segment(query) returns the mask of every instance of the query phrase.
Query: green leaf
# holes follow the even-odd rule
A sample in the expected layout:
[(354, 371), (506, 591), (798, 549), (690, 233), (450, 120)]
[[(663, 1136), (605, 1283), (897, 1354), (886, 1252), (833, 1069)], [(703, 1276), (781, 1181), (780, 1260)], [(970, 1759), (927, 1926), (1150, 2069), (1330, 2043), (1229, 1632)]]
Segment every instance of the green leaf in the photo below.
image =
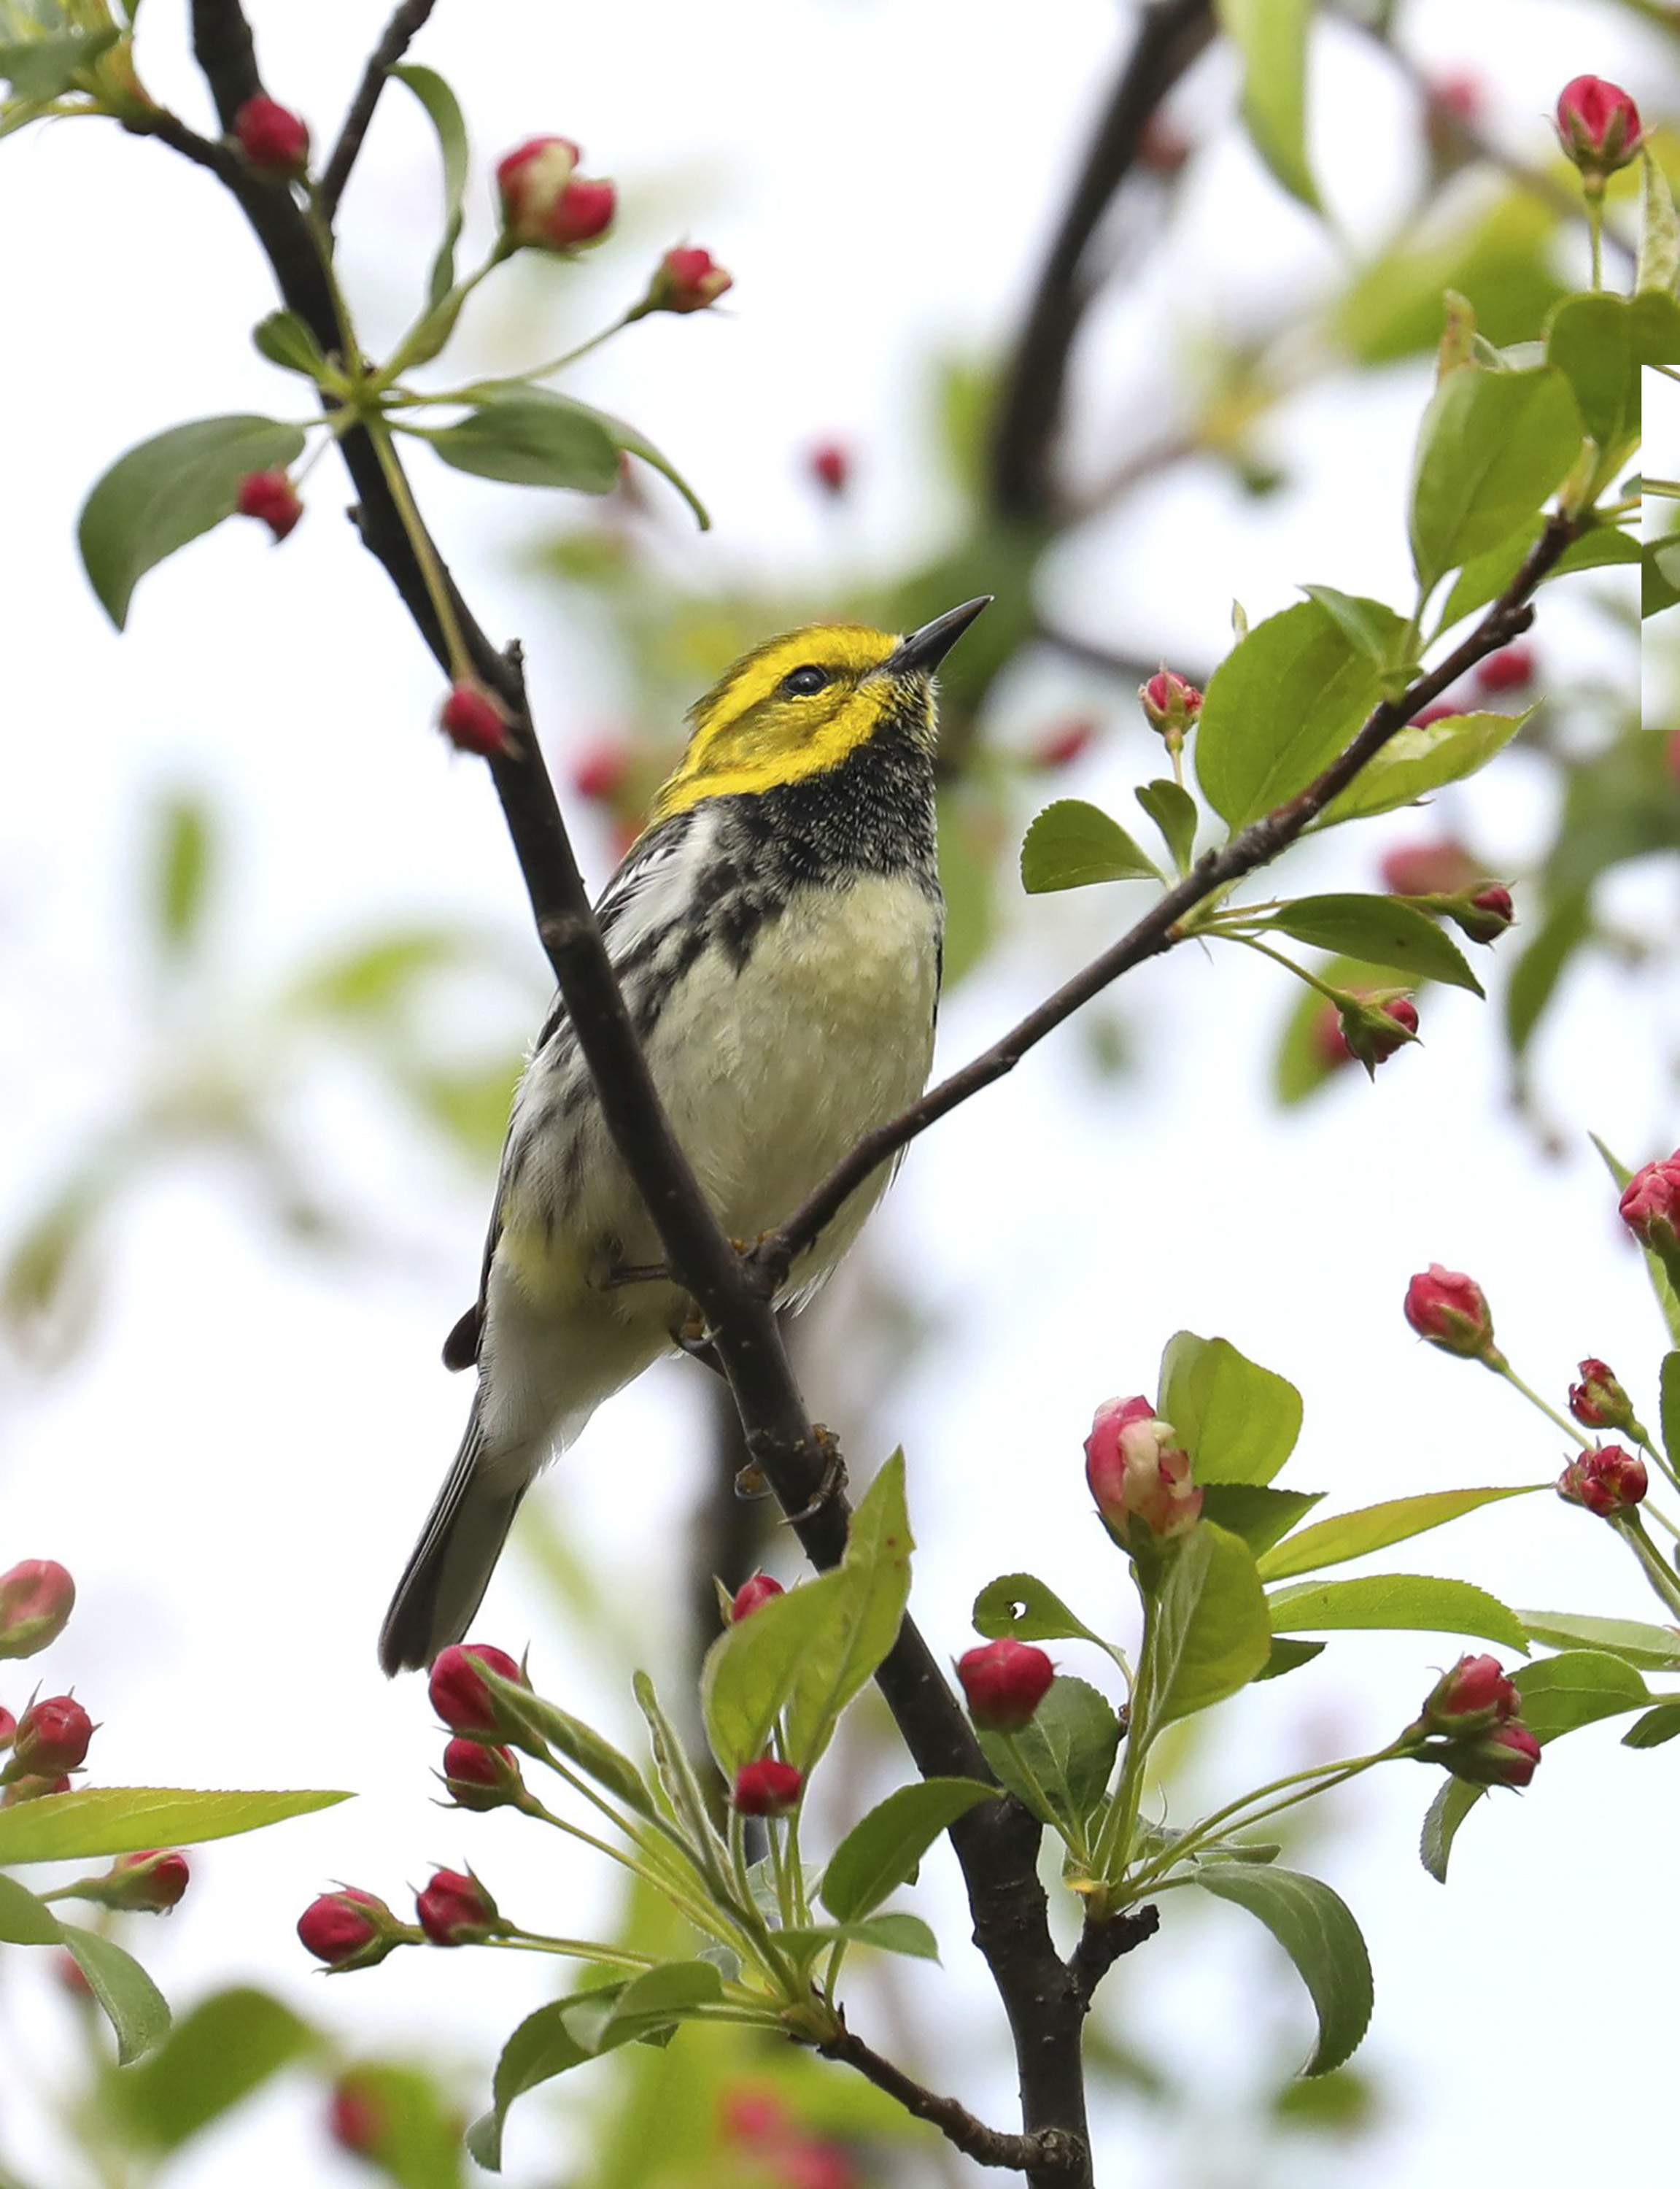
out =
[(1487, 1790), (1449, 1774), (1446, 1776), (1426, 1812), (1420, 1837), (1419, 1854), (1423, 1867), (1435, 1881), (1445, 1885), (1452, 1842), (1463, 1819)]
[(1254, 1484), (1214, 1482), (1204, 1487), (1203, 1516), (1242, 1539), (1258, 1560), (1282, 1540), (1325, 1494), (1279, 1490)]
[(1243, 64), (1243, 116), (1256, 151), (1283, 188), (1308, 207), (1318, 210), (1320, 201), (1308, 161), (1305, 142), (1307, 38), (1314, 0), (1217, 0), (1217, 11), (1223, 27), (1237, 48)]
[(1322, 1642), (1302, 1641), (1294, 1638), (1274, 1635), (1266, 1663), (1255, 1677), (1257, 1682), (1280, 1677), (1303, 1666), (1323, 1653), (1328, 1645)]
[[(785, 1738), (786, 1759), (808, 1774), (829, 1743), (843, 1708), (869, 1681), (898, 1637), (908, 1600), (913, 1542), (905, 1508), (904, 1456), (900, 1449), (886, 1462), (852, 1515), (845, 1555), (837, 1573), (837, 1610), (819, 1632), (797, 1666), (786, 1708)], [(753, 1615), (761, 1618), (774, 1604)]]
[(1527, 1485), (1423, 1493), (1390, 1501), (1318, 1522), (1260, 1558), (1259, 1570), (1262, 1581), (1269, 1582), (1316, 1570), (1361, 1556), (1428, 1530), (1489, 1503), (1529, 1494), (1550, 1485)]
[[(590, 1727), (526, 1688), (484, 1666), (482, 1675), (506, 1719), (520, 1728), (520, 1734), (556, 1751), (595, 1784), (642, 1816), (651, 1818), (657, 1813), (643, 1774), (626, 1756)], [(518, 1745), (520, 1736), (509, 1734)]]
[(1593, 1652), (1606, 1652), (1641, 1670), (1680, 1671), (1680, 1633), (1666, 1626), (1639, 1621), (1587, 1616), (1559, 1612), (1524, 1609), (1519, 1614), (1528, 1639), (1562, 1651), (1582, 1647)]
[[(1536, 515), (1504, 540), (1465, 563), (1450, 589), (1436, 623), (1436, 636), (1502, 593), (1539, 538), (1543, 521)], [(1544, 583), (1548, 584), (1571, 572), (1640, 559), (1640, 542), (1610, 523), (1595, 525), (1570, 542), (1553, 564)]]
[(97, 597), (119, 630), (126, 622), (132, 592), (140, 578), (173, 552), (234, 513), (240, 481), (250, 472), (290, 466), (304, 450), (304, 433), (296, 427), (253, 415), (206, 419), (177, 427), (126, 452), (99, 480), (86, 500), (78, 523), (78, 543), (87, 575)]
[(980, 1802), (993, 1798), (997, 1790), (973, 1779), (935, 1778), (900, 1786), (871, 1810), (844, 1837), (827, 1864), (820, 1893), (825, 1907), (843, 1924), (868, 1914), (899, 1886), (912, 1881), (927, 1851), (951, 1823)]
[(1272, 1627), (1277, 1632), (1353, 1629), (1412, 1629), (1478, 1636), (1525, 1651), (1526, 1632), (1516, 1614), (1485, 1591), (1461, 1581), (1417, 1575), (1384, 1575), (1333, 1581), (1312, 1581), (1270, 1592), (1267, 1598)]
[(814, 1957), (829, 1945), (843, 1941), (933, 1961), (939, 1959), (938, 1943), (933, 1931), (922, 1919), (904, 1911), (887, 1911), (843, 1924), (795, 1927), (778, 1933), (778, 1941), (788, 1946), (802, 1960)]
[(1381, 669), (1397, 667), (1407, 628), (1397, 613), (1386, 604), (1367, 597), (1350, 596), (1332, 586), (1308, 584), (1299, 589), (1322, 607), (1351, 643)]
[(1680, 225), (1672, 188), (1648, 145), (1642, 150), (1642, 213), (1635, 286), (1638, 294), (1655, 292), (1672, 297), (1680, 277)]
[(499, 2171), (503, 2128), (508, 2109), (516, 2097), (595, 2056), (572, 2034), (566, 2020), (569, 2009), (588, 2000), (591, 1994), (583, 1991), (550, 2003), (528, 2016), (516, 2028), (503, 2048), (493, 2079), (493, 2109), (473, 2124), (467, 2135), (467, 2147), (478, 2164), (492, 2171)]
[(978, 1743), (1001, 1784), (1045, 1823), (1065, 1835), (1074, 1834), (1102, 1802), (1118, 1750), (1120, 1724), (1113, 1705), (1097, 1688), (1071, 1675), (1057, 1674), (1030, 1723), (1012, 1737), (981, 1731)]
[(1133, 795), (1159, 829), (1176, 866), (1187, 869), (1192, 859), (1199, 819), (1196, 801), (1187, 789), (1170, 778), (1159, 778), (1136, 789)]
[(1623, 1737), (1622, 1745), (1632, 1748), (1647, 1748), (1663, 1745), (1680, 1735), (1680, 1700), (1669, 1700), (1659, 1703), (1639, 1717)]
[(1161, 879), (1160, 873), (1118, 822), (1096, 806), (1082, 800), (1067, 799), (1053, 802), (1034, 819), (1023, 842), (1020, 857), (1021, 880), (1027, 893), (1045, 893), (1131, 879)]
[(815, 1647), (822, 1631), (842, 1619), (846, 1587), (837, 1570), (807, 1581), (761, 1605), (750, 1617), (726, 1628), (708, 1648), (701, 1674), (701, 1700), (708, 1738), (720, 1770), (730, 1781), (743, 1764), (765, 1754), (773, 1728), (792, 1689), (806, 1652)]
[(618, 481), (617, 445), (599, 416), (583, 405), (533, 389), (482, 404), (454, 426), (427, 430), (424, 435), (438, 455), (457, 470), (506, 483), (576, 490), (600, 495), (612, 491)]
[(1254, 626), (1216, 668), (1207, 688), (1195, 740), (1195, 766), (1203, 793), (1234, 831), (1303, 790), (1343, 750), (1381, 697), (1382, 671), (1317, 601), (1296, 604)]
[(1374, 2000), (1368, 1952), (1356, 1921), (1342, 1899), (1321, 1880), (1283, 1869), (1221, 1864), (1197, 1869), (1192, 1881), (1202, 1889), (1245, 1909), (1267, 1927), (1294, 1962), (1311, 1998), (1318, 2019), (1318, 2041), (1302, 2073), (1314, 2077), (1341, 2066), (1356, 2049), (1368, 2025)]
[[(571, 2008), (567, 2022), (574, 2035), (597, 2054), (689, 2016), (694, 2010), (716, 2002), (722, 1998), (722, 1975), (714, 1962), (697, 1959), (661, 1965), (639, 1975), (621, 1988), (595, 1994)], [(596, 2016), (596, 2001), (604, 2001), (604, 2011)]]
[(159, 940), (168, 955), (178, 959), (189, 953), (200, 935), (207, 901), (211, 859), (211, 827), (209, 812), (201, 801), (186, 796), (167, 799), (161, 810), (153, 857), (153, 881), (149, 893)]
[(25, 1945), (59, 1943), (62, 1938), (62, 1926), (59, 1918), (19, 1881), (0, 1875), (0, 1942)]
[(327, 369), (326, 361), (311, 329), (299, 314), (290, 310), (276, 310), (260, 320), (252, 331), (252, 341), (259, 354), (281, 368), (318, 382)]
[[(648, 1724), (657, 1776), (685, 1845), (682, 1850), (671, 1849), (671, 1858), (678, 1867), (692, 1866), (706, 1881), (702, 1898), (711, 1898), (721, 1886), (726, 1851), (712, 1819), (684, 1745), (659, 1702), (651, 1677), (640, 1669), (633, 1676), (633, 1694)], [(665, 1841), (662, 1835), (649, 1835), (643, 1844), (643, 1858), (655, 1863)]]
[(75, 1790), (0, 1811), (0, 1864), (86, 1858), (164, 1846), (189, 1845), (240, 1834), (335, 1805), (351, 1796), (343, 1791), (207, 1791), (102, 1787)]
[(1412, 804), (1446, 784), (1469, 777), (1485, 766), (1525, 724), (1535, 710), (1531, 707), (1516, 716), (1480, 711), (1442, 718), (1426, 725), (1409, 724), (1395, 733), (1327, 809), (1316, 826), (1323, 829)]
[(1032, 1575), (1013, 1572), (995, 1579), (983, 1588), (974, 1601), (971, 1617), (977, 1631), (989, 1640), (1006, 1636), (1025, 1642), (1075, 1638), (1090, 1642), (1112, 1654), (1111, 1645), (1078, 1618), (1048, 1586)]
[(428, 304), (435, 308), (454, 285), (454, 249), (461, 232), (465, 193), (468, 173), (468, 144), (464, 117), (457, 99), (445, 79), (431, 68), (412, 63), (394, 67), (390, 74), (414, 93), (431, 122), (438, 139), (443, 161), (444, 229), (429, 276)]
[(115, 25), (95, 30), (68, 30), (36, 37), (0, 42), (0, 81), (10, 82), (14, 97), (20, 101), (54, 99), (72, 87), (76, 77), (116, 43), (120, 34)]
[(200, 2002), (172, 2030), (149, 2059), (110, 2086), (110, 2099), (121, 2114), (127, 2134), (156, 2153), (169, 2153), (241, 2102), (288, 2064), (323, 2048), (323, 2038), (281, 2001), (268, 1994), (243, 1985), (217, 1992)]
[(437, 974), (467, 963), (472, 953), (470, 941), (457, 930), (405, 929), (356, 942), (313, 964), (285, 993), (285, 1010), (330, 1018), (371, 1020), (392, 1015), (412, 1003), (423, 981)]
[(1182, 1331), (1171, 1338), (1162, 1360), (1159, 1409), (1192, 1459), (1193, 1479), (1203, 1486), (1217, 1482), (1268, 1483), (1283, 1468), (1299, 1436), (1303, 1413), (1299, 1393), (1286, 1379), (1250, 1360), (1224, 1338), (1204, 1339)]
[(662, 452), (638, 430), (610, 414), (597, 411), (594, 414), (612, 436), (617, 448), (643, 461), (668, 480), (687, 503), (701, 530), (709, 529), (711, 522), (708, 510), (682, 474)]
[(1153, 1605), (1147, 1691), (1140, 1700), (1139, 1713), (1153, 1737), (1165, 1724), (1213, 1705), (1254, 1680), (1266, 1664), (1271, 1643), (1265, 1601), (1251, 1553), (1240, 1539), (1205, 1519), (1184, 1536), (1170, 1557)]
[(1417, 979), (1433, 979), (1483, 995), (1484, 992), (1463, 953), (1435, 922), (1420, 910), (1385, 895), (1339, 893), (1311, 897), (1287, 903), (1273, 913), (1257, 916), (1255, 924), (1320, 948), (1344, 952), (1367, 963), (1399, 970)]
[(1680, 1468), (1680, 1350), (1673, 1350), (1666, 1355), (1660, 1369), (1660, 1428), (1664, 1449), (1672, 1463)]
[(1421, 585), (1427, 592), (1447, 572), (1504, 540), (1540, 506), (1568, 472), (1580, 450), (1581, 424), (1569, 382), (1550, 365), (1529, 370), (1501, 372), (1471, 366), (1452, 373), (1439, 385), (1423, 416), (1414, 464), (1410, 528), (1413, 563)]
[(1604, 291), (1566, 298), (1554, 314), (1548, 335), (1548, 357), (1569, 379), (1587, 432), (1612, 461), (1637, 446), (1641, 429), (1641, 373), (1643, 366), (1680, 358), (1680, 308), (1671, 296), (1648, 293), (1631, 299)]
[(171, 2026), (167, 2003), (141, 1966), (110, 1939), (65, 1921), (59, 1925), (62, 1943), (73, 1957), (116, 2036), (118, 2064), (124, 2067), (143, 2057), (162, 2040)]
[(1512, 965), (1503, 1002), (1506, 1037), (1514, 1059), (1522, 1057), (1568, 964), (1590, 934), (1590, 894), (1583, 889), (1557, 898)]

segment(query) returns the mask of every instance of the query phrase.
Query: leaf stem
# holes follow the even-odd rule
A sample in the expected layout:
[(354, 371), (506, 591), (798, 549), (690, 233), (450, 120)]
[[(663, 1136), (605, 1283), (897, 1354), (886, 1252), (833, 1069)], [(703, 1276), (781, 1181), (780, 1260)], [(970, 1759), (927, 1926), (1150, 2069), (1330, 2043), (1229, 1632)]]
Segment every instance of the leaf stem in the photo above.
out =
[(1667, 1564), (1645, 1530), (1636, 1509), (1631, 1508), (1610, 1516), (1610, 1524), (1621, 1535), (1639, 1563), (1649, 1586), (1671, 1612), (1680, 1616), (1680, 1578)]
[(1486, 1359), (1486, 1364), (1508, 1383), (1584, 1450), (1593, 1449), (1593, 1440), (1580, 1427), (1540, 1397), (1517, 1373), (1502, 1354), (1496, 1352), (1492, 1357)]

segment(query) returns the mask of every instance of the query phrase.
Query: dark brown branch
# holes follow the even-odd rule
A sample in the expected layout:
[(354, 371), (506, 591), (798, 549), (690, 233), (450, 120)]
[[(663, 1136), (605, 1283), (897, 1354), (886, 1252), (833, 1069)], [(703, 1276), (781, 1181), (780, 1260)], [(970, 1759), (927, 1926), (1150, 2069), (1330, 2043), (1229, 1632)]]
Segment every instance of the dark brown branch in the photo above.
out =
[(1580, 529), (1577, 520), (1554, 514), (1512, 581), (1463, 642), (1399, 697), (1379, 704), (1342, 754), (1302, 793), (1240, 830), (1222, 849), (1208, 853), (1122, 937), (1018, 1022), (1001, 1039), (863, 1139), (779, 1228), (759, 1242), (753, 1255), (768, 1282), (777, 1281), (799, 1253), (816, 1237), (865, 1179), (939, 1119), (1010, 1072), (1031, 1049), (1123, 974), (1187, 938), (1179, 924), (1203, 902), (1277, 857), (1350, 784), (1359, 772), (1415, 715), (1473, 665), (1520, 634), (1532, 620), (1531, 594)]
[(1149, 0), (1046, 258), (1001, 391), (991, 454), (993, 502), (1006, 516), (1031, 519), (1051, 514), (1057, 498), (1051, 468), (1053, 446), (1059, 427), (1071, 349), (1095, 286), (1088, 263), (1090, 247), (1112, 199), (1136, 161), (1149, 119), (1164, 96), (1209, 43), (1214, 31), (1212, 0)]
[(1099, 1985), (1116, 1960), (1156, 1935), (1159, 1926), (1159, 1909), (1152, 1903), (1127, 1909), (1102, 1923), (1086, 1922), (1067, 1967), (1082, 2011), (1088, 2011)]
[(369, 59), (330, 156), (323, 168), (316, 189), (316, 202), (323, 219), (330, 229), (345, 187), (365, 138), (384, 87), (392, 69), (401, 61), (410, 42), (427, 21), (437, 0), (401, 0)]
[(1066, 2177), (1080, 2164), (1081, 2153), (1070, 2138), (1052, 2129), (1029, 2136), (994, 2130), (980, 2121), (956, 2100), (934, 2094), (902, 2072), (848, 2030), (815, 2047), (825, 2056), (846, 2062), (894, 2099), (915, 2118), (931, 2123), (959, 2150), (978, 2164), (1032, 2172), (1035, 2179), (1051, 2181)]

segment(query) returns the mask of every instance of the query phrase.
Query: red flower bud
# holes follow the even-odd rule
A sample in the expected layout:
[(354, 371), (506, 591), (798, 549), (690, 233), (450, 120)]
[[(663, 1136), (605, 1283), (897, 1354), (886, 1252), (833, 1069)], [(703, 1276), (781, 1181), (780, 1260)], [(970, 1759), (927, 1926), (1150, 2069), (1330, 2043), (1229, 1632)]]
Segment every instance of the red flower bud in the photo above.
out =
[(783, 1586), (762, 1572), (752, 1575), (736, 1592), (730, 1606), (728, 1622), (732, 1626), (768, 1602), (784, 1594)]
[(361, 2157), (375, 2156), (390, 2127), (389, 2108), (383, 2096), (364, 2078), (352, 2073), (339, 2079), (330, 2096), (327, 2129), (333, 2141), (344, 2149)]
[(1481, 1786), (1502, 1785), (1521, 1788), (1530, 1785), (1542, 1755), (1539, 1741), (1529, 1728), (1518, 1722), (1508, 1722), (1497, 1725), (1472, 1739), (1457, 1745), (1442, 1758), (1454, 1776)]
[(1476, 942), (1492, 943), (1514, 924), (1514, 905), (1510, 891), (1502, 884), (1489, 883), (1444, 908), (1465, 935)]
[(489, 1893), (471, 1874), (439, 1869), (416, 1898), (416, 1909), (420, 1927), (433, 1943), (444, 1947), (481, 1942), (508, 1929)]
[(1036, 766), (1046, 770), (1057, 770), (1071, 765), (1083, 755), (1097, 733), (1098, 725), (1095, 721), (1087, 718), (1073, 721), (1044, 736), (1033, 749), (1032, 757)]
[(796, 1768), (775, 1759), (766, 1757), (744, 1765), (736, 1774), (733, 1791), (734, 1807), (745, 1816), (780, 1817), (797, 1807), (803, 1788), (803, 1775)]
[(232, 133), (249, 163), (262, 173), (279, 178), (297, 179), (306, 173), (311, 139), (307, 125), (298, 116), (270, 98), (259, 94), (246, 100), (235, 113)]
[(1581, 1382), (1569, 1387), (1569, 1411), (1576, 1422), (1587, 1428), (1615, 1429), (1629, 1432), (1635, 1430), (1635, 1419), (1628, 1396), (1607, 1364), (1600, 1359), (1589, 1357), (1578, 1363)]
[(85, 1758), (94, 1728), (84, 1707), (71, 1696), (50, 1697), (30, 1705), (17, 1724), (8, 1772), (13, 1775), (54, 1778), (78, 1768)]
[(1441, 1349), (1463, 1357), (1497, 1360), (1491, 1312), (1482, 1288), (1469, 1276), (1449, 1271), (1440, 1264), (1432, 1263), (1427, 1272), (1413, 1276), (1405, 1295), (1404, 1311), (1407, 1321), (1418, 1335)]
[(616, 207), (616, 192), (611, 182), (592, 180), (576, 173), (582, 152), (572, 140), (552, 135), (530, 139), (498, 163), (497, 174), (505, 241), (512, 247), (529, 246), (562, 252), (599, 236), (611, 223)]
[(708, 252), (702, 248), (684, 246), (668, 251), (662, 258), (650, 286), (646, 308), (686, 314), (708, 308), (733, 286), (731, 275), (713, 260)]
[(3, 1705), (0, 1705), (0, 1751), (9, 1747), (14, 1737), (17, 1722), (14, 1714)]
[(1529, 645), (1519, 643), (1506, 647), (1483, 659), (1475, 670), (1475, 682), (1483, 693), (1495, 694), (1523, 688), (1532, 681), (1536, 665), (1535, 650)]
[(1476, 885), (1486, 874), (1462, 846), (1448, 840), (1399, 846), (1384, 855), (1379, 872), (1385, 891), (1406, 897), (1459, 893)]
[(499, 1677), (527, 1687), (528, 1683), (520, 1666), (509, 1654), (491, 1644), (451, 1644), (440, 1653), (431, 1666), (428, 1693), (434, 1711), (454, 1733), (486, 1736), (505, 1732), (496, 1702), (476, 1667), (484, 1666)]
[(798, 2139), (786, 2145), (775, 2153), (777, 2181), (786, 2189), (860, 2189), (859, 2177), (846, 2152), (834, 2144)]
[(1581, 1506), (1598, 1517), (1607, 1519), (1637, 1504), (1644, 1498), (1648, 1486), (1648, 1472), (1642, 1459), (1619, 1445), (1608, 1445), (1574, 1456), (1566, 1464), (1555, 1485), (1561, 1498)]
[(315, 1899), (298, 1920), (296, 1935), (307, 1951), (334, 1971), (375, 1966), (400, 1943), (412, 1942), (416, 1936), (411, 1927), (402, 1924), (383, 1899), (358, 1888), (344, 1887)]
[[(1376, 1068), (1416, 1038), (1419, 1018), (1411, 998), (1400, 995), (1364, 997), (1350, 994), (1339, 1008), (1339, 1025), (1343, 1044), (1348, 1055), (1363, 1065), (1373, 1078)], [(1341, 1061), (1329, 1056), (1326, 1045), (1327, 1061)]]
[(1589, 183), (1601, 189), (1604, 178), (1632, 161), (1644, 139), (1641, 118), (1633, 99), (1617, 85), (1591, 75), (1571, 79), (1560, 94), (1556, 109), (1556, 127), (1563, 149)]
[(71, 1781), (66, 1774), (55, 1777), (25, 1775), (8, 1781), (0, 1795), (0, 1806), (8, 1807), (46, 1796), (68, 1793), (71, 1789)]
[(240, 484), (235, 504), (237, 514), (257, 519), (268, 526), (277, 543), (287, 537), (303, 515), (303, 506), (286, 472), (277, 469), (247, 474)]
[(838, 442), (820, 444), (810, 451), (807, 460), (809, 472), (815, 481), (827, 493), (837, 498), (845, 493), (851, 481), (854, 461), (849, 451)]
[(1108, 1532), (1119, 1547), (1131, 1551), (1179, 1537), (1199, 1519), (1204, 1494), (1191, 1483), (1189, 1457), (1170, 1441), (1175, 1433), (1169, 1424), (1155, 1417), (1151, 1402), (1141, 1395), (1125, 1400), (1113, 1400), (1098, 1407), (1085, 1445), (1087, 1482)]
[(1492, 1655), (1465, 1655), (1440, 1679), (1425, 1700), (1422, 1715), (1429, 1731), (1456, 1737), (1474, 1734), (1516, 1717), (1520, 1706), (1519, 1693)]
[(1192, 725), (1203, 705), (1203, 693), (1164, 667), (1139, 687), (1138, 697), (1150, 726), (1164, 737), (1170, 750), (1181, 746), (1186, 732)]
[(443, 732), (458, 749), (487, 758), (505, 752), (510, 744), (508, 722), (497, 701), (480, 686), (463, 680), (454, 686), (440, 712), (439, 721)]
[(101, 1876), (81, 1881), (69, 1889), (76, 1897), (114, 1909), (138, 1912), (165, 1912), (175, 1907), (184, 1896), (191, 1876), (187, 1857), (178, 1850), (152, 1850), (126, 1854), (117, 1858), (110, 1869)]
[(572, 766), (571, 778), (573, 789), (580, 797), (594, 802), (612, 804), (623, 790), (630, 773), (631, 755), (623, 744), (604, 740), (581, 755)]
[(25, 1560), (0, 1575), (0, 1658), (20, 1658), (31, 1655), (48, 1646), (65, 1629), (74, 1605), (76, 1592), (71, 1576), (62, 1565), (53, 1560)]
[(1663, 1256), (1672, 1255), (1680, 1249), (1680, 1150), (1667, 1157), (1647, 1164), (1633, 1175), (1620, 1198), (1619, 1209), (1621, 1219), (1641, 1244)]
[(1055, 1677), (1051, 1660), (1043, 1650), (1006, 1636), (969, 1650), (957, 1661), (957, 1672), (974, 1724), (983, 1731), (1015, 1733), (1031, 1722)]
[(481, 1812), (521, 1802), (526, 1791), (516, 1759), (507, 1748), (486, 1745), (465, 1736), (457, 1736), (447, 1743), (443, 1760), (443, 1778), (458, 1807)]
[(727, 2086), (719, 2097), (719, 2129), (724, 2140), (751, 2143), (781, 2141), (791, 2125), (787, 2112), (776, 2091), (764, 2085), (748, 2083)]

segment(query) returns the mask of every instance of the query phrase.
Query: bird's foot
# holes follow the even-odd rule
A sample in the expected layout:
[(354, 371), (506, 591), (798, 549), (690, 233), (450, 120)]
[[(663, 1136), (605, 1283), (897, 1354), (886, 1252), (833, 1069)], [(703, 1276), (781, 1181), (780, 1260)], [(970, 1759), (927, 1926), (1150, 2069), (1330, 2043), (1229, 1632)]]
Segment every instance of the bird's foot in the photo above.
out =
[(786, 1516), (786, 1525), (798, 1525), (815, 1518), (847, 1488), (848, 1473), (837, 1437), (823, 1424), (813, 1424), (814, 1438), (823, 1457), (823, 1470), (815, 1490), (808, 1504), (799, 1511)]
[(713, 1336), (698, 1309), (691, 1307), (684, 1321), (671, 1331), (671, 1338), (677, 1349), (722, 1377), (727, 1374), (716, 1349)]

